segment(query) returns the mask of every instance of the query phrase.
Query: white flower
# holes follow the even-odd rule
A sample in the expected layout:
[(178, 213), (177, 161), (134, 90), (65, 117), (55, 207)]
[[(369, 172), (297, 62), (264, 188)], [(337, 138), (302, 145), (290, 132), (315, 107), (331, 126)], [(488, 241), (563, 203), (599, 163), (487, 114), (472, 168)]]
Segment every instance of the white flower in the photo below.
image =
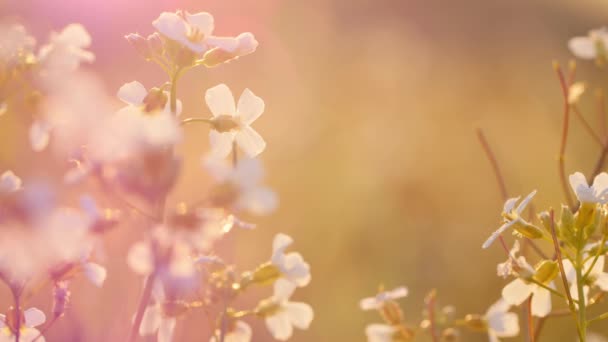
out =
[[(582, 272), (583, 275), (589, 273), (584, 286), (583, 287), (583, 291), (585, 298), (585, 303), (589, 303), (587, 296), (590, 290), (590, 286), (596, 286), (603, 291), (608, 291), (608, 273), (604, 272), (605, 257), (602, 255), (598, 257), (592, 269), (589, 271), (595, 257), (592, 257), (585, 262)], [(572, 262), (568, 259), (562, 259), (565, 274), (568, 281), (571, 284), (570, 289), (571, 296), (575, 301), (579, 299), (578, 293), (576, 271), (573, 266)]]
[(175, 328), (176, 322), (176, 318), (165, 315), (162, 308), (163, 302), (165, 299), (164, 291), (162, 289), (162, 284), (158, 281), (154, 284), (153, 295), (155, 299), (155, 304), (148, 306), (145, 310), (139, 330), (139, 335), (144, 336), (151, 335), (157, 332), (157, 342), (171, 342)]
[(52, 128), (49, 123), (43, 120), (35, 120), (30, 127), (29, 134), (29, 140), (31, 146), (34, 151), (39, 152), (45, 149), (48, 145), (50, 141), (51, 134)]
[(7, 65), (13, 62), (21, 53), (30, 51), (35, 44), (35, 39), (31, 37), (23, 26), (19, 24), (5, 23), (0, 23), (0, 62)]
[[(549, 290), (534, 283), (526, 281), (520, 278), (517, 278), (505, 286), (502, 291), (502, 297), (509, 305), (520, 305), (532, 295), (532, 315), (539, 317), (544, 317), (550, 313), (552, 305), (551, 302), (551, 293)], [(534, 269), (527, 263), (523, 257), (518, 258), (518, 264), (530, 274), (534, 274)], [(551, 288), (555, 288), (553, 282), (548, 282), (547, 286)]]
[(209, 51), (204, 55), (203, 62), (207, 67), (212, 67), (238, 58), (245, 55), (255, 52), (258, 45), (258, 42), (251, 32), (247, 32), (241, 34), (236, 37), (213, 37), (209, 39), (210, 44), (216, 47)]
[(265, 106), (263, 100), (252, 93), (249, 89), (245, 89), (236, 105), (231, 91), (225, 84), (221, 84), (207, 90), (205, 97), (206, 102), (213, 115), (212, 121), (214, 128), (210, 132), (210, 141), (213, 155), (218, 158), (223, 158), (229, 155), (235, 141), (242, 150), (251, 158), (255, 157), (265, 149), (266, 144), (262, 137), (250, 126), (263, 113)]
[(376, 310), (380, 309), (384, 306), (386, 302), (395, 300), (401, 298), (408, 296), (408, 289), (402, 286), (397, 288), (390, 291), (384, 291), (377, 294), (376, 296), (372, 297), (365, 298), (360, 301), (360, 308), (363, 310)]
[(502, 215), (505, 221), (503, 225), (497, 230), (486, 240), (482, 246), (483, 249), (487, 248), (506, 230), (516, 224), (529, 225), (521, 216), (522, 213), (525, 209), (536, 193), (536, 189), (523, 199), (519, 205), (515, 209), (515, 204), (519, 201), (520, 197), (512, 198), (509, 199), (505, 202), (503, 210)]
[(91, 43), (91, 37), (83, 26), (79, 24), (70, 24), (63, 29), (60, 33), (52, 32), (49, 43), (41, 47), (38, 56), (39, 59), (44, 66), (46, 71), (59, 73), (68, 71), (72, 71), (78, 68), (81, 62), (93, 62), (95, 58), (94, 54), (89, 51), (85, 50)]
[(204, 158), (204, 165), (217, 182), (222, 185), (228, 184), (236, 188), (237, 192), (232, 204), (237, 211), (243, 210), (256, 215), (267, 215), (274, 211), (278, 205), (278, 198), (275, 192), (269, 188), (261, 184), (264, 177), (264, 170), (261, 163), (258, 159), (244, 158), (240, 158), (234, 168), (226, 159)]
[[(248, 324), (240, 320), (229, 323), (233, 326), (230, 326), (224, 337), (224, 342), (250, 342), (252, 335), (252, 329)], [(211, 337), (210, 342), (217, 342), (217, 339), (215, 337)], [(219, 334), (219, 331), (216, 331), (216, 334)]]
[(212, 34), (214, 27), (214, 20), (211, 14), (203, 12), (192, 14), (179, 12), (177, 13), (163, 12), (152, 24), (158, 32), (170, 39), (178, 42), (196, 53), (202, 53), (208, 50), (209, 46), (207, 40)]
[(594, 180), (592, 186), (589, 186), (585, 177), (582, 173), (577, 172), (569, 176), (570, 185), (581, 203), (598, 203), (605, 204), (608, 200), (608, 175), (604, 172), (597, 175)]
[[(165, 102), (164, 107), (162, 103), (149, 103), (153, 101), (147, 99), (149, 92), (138, 80), (123, 84), (119, 89), (116, 96), (127, 105), (137, 107), (147, 111), (147, 109), (158, 110), (161, 108), (167, 113), (171, 113), (169, 97), (169, 92), (164, 91), (157, 96), (164, 95), (163, 102)], [(182, 105), (181, 101), (177, 100), (176, 105), (176, 116), (180, 116), (182, 109)], [(156, 101), (160, 101), (160, 99)]]
[(513, 337), (519, 335), (519, 325), (518, 316), (516, 313), (508, 312), (510, 305), (502, 299), (500, 299), (488, 309), (484, 317), (488, 325), (489, 342), (497, 342), (499, 337)]
[[(45, 314), (40, 310), (36, 308), (29, 308), (23, 312), (24, 321), (21, 322), (19, 341), (24, 342), (31, 342), (39, 336), (40, 336), (40, 331), (34, 328), (41, 325), (47, 320)], [(9, 321), (5, 315), (0, 314), (0, 342), (10, 342), (17, 341), (13, 331), (14, 327), (9, 327)], [(35, 341), (43, 342), (46, 340), (42, 336)]]
[(292, 252), (285, 254), (285, 249), (293, 243), (293, 239), (288, 235), (280, 233), (275, 236), (273, 243), (273, 251), (271, 259), (272, 264), (279, 269), (285, 279), (299, 287), (303, 287), (309, 284), (311, 280), (310, 267), (308, 263), (304, 261), (303, 257), (298, 252)]
[(289, 339), (292, 335), (294, 327), (304, 330), (308, 328), (313, 320), (314, 314), (312, 309), (307, 303), (294, 302), (290, 302), (289, 299), (295, 290), (296, 286), (292, 283), (283, 279), (278, 279), (274, 285), (274, 293), (271, 301), (274, 307), (271, 314), (265, 317), (266, 326), (269, 330), (275, 339), (282, 341)]
[(571, 38), (568, 44), (570, 51), (577, 57), (583, 59), (593, 59), (606, 54), (606, 49), (608, 46), (608, 30), (603, 27), (602, 28), (591, 30), (587, 36)]
[(0, 175), (0, 194), (16, 192), (22, 188), (22, 180), (17, 176), (9, 169)]
[(82, 269), (86, 278), (94, 285), (98, 287), (102, 287), (105, 280), (107, 276), (107, 270), (102, 266), (96, 263), (90, 262), (84, 262), (82, 265)]
[(399, 336), (401, 327), (399, 326), (393, 326), (385, 324), (371, 324), (366, 327), (365, 331), (367, 338), (367, 342), (394, 342), (396, 336)]
[[(506, 278), (514, 273), (520, 272), (521, 270), (525, 270), (530, 271), (529, 265), (526, 263), (525, 257), (521, 256), (518, 257), (517, 254), (520, 249), (519, 241), (515, 241), (513, 246), (509, 253), (508, 259), (503, 263), (497, 264), (497, 275), (501, 277)], [(530, 270), (533, 272), (535, 270)]]

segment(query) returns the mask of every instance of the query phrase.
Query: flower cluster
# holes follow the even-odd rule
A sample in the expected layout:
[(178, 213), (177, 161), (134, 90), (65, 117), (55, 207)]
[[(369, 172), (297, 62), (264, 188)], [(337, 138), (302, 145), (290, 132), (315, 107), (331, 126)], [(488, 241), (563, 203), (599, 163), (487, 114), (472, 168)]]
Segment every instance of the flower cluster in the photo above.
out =
[[(205, 311), (214, 327), (207, 332), (210, 341), (248, 342), (254, 334), (247, 321), (257, 318), (263, 321), (274, 338), (283, 341), (289, 339), (296, 329), (307, 329), (313, 320), (313, 309), (307, 304), (292, 300), (295, 290), (308, 285), (311, 279), (310, 266), (299, 253), (286, 251), (294, 239), (284, 234), (275, 235), (269, 259), (253, 269), (240, 272), (216, 253), (215, 243), (234, 230), (250, 231), (257, 226), (240, 218), (271, 214), (279, 204), (276, 194), (263, 183), (264, 170), (258, 157), (266, 148), (266, 141), (251, 127), (266, 109), (264, 101), (247, 88), (236, 101), (228, 85), (220, 84), (207, 90), (204, 99), (210, 117), (185, 117), (178, 95), (178, 81), (189, 70), (198, 66), (210, 68), (231, 62), (255, 51), (259, 43), (249, 31), (233, 37), (214, 36), (214, 20), (210, 13), (164, 12), (151, 24), (156, 31), (146, 37), (131, 33), (125, 38), (145, 60), (156, 64), (167, 74), (167, 81), (148, 88), (138, 81), (127, 82), (117, 90), (117, 98), (124, 104), (117, 108), (95, 75), (81, 70), (81, 64), (94, 62), (95, 56), (89, 49), (91, 37), (83, 26), (74, 23), (52, 34), (48, 42), (37, 49), (35, 41), (20, 24), (0, 23), (0, 115), (12, 116), (26, 125), (32, 150), (39, 153), (49, 150), (51, 156), (70, 163), (60, 182), (80, 193), (79, 206), (62, 205), (57, 190), (20, 178), (12, 171), (4, 170), (0, 177), (0, 280), (10, 287), (14, 303), (0, 319), (0, 339), (15, 341), (44, 341), (45, 332), (69, 309), (71, 279), (82, 274), (96, 286), (101, 288), (109, 272), (94, 260), (101, 255), (103, 236), (119, 224), (144, 225), (143, 235), (130, 249), (125, 259), (132, 270), (145, 279), (141, 299), (133, 317), (128, 341), (135, 341), (139, 336), (156, 335), (158, 341), (171, 341), (175, 327), (182, 318), (197, 310)], [(210, 151), (203, 155), (201, 169), (213, 181), (209, 191), (199, 201), (169, 203), (167, 197), (179, 179), (182, 161), (175, 148), (187, 140), (183, 126), (203, 123), (209, 130)], [(44, 288), (46, 283), (52, 287), (53, 308), (48, 313), (51, 318), (42, 330), (34, 329), (46, 322), (46, 314), (35, 308), (24, 310), (22, 303)], [(241, 308), (237, 300), (251, 289), (270, 285), (274, 291), (252, 308)], [(101, 202), (112, 204), (101, 208)], [(93, 190), (90, 184), (100, 185)]]

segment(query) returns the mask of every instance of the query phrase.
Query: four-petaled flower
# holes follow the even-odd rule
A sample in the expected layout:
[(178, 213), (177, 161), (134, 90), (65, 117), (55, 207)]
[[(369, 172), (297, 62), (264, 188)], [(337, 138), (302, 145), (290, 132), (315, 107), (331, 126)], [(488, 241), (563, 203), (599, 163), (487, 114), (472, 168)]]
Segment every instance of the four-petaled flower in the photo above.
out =
[[(17, 315), (21, 321), (19, 325), (19, 341), (24, 342), (31, 342), (35, 340), (39, 342), (44, 342), (45, 338), (40, 335), (40, 331), (34, 327), (42, 325), (46, 320), (45, 314), (40, 310), (36, 308), (29, 308), (23, 312), (22, 319), (20, 313), (18, 313), (13, 310), (9, 311), (9, 315)], [(15, 329), (16, 319), (9, 318), (6, 315), (0, 314), (0, 342), (12, 342), (16, 341)]]
[(577, 197), (581, 203), (596, 203), (605, 204), (608, 200), (608, 175), (604, 172), (597, 175), (594, 179), (593, 184), (589, 186), (585, 177), (582, 173), (577, 172), (569, 176), (569, 181), (571, 186)]
[[(604, 272), (605, 257), (602, 255), (598, 257), (596, 262), (594, 264), (594, 257), (592, 257), (588, 260), (585, 263), (581, 273), (584, 275), (588, 274), (585, 280), (585, 285), (583, 285), (583, 293), (585, 297), (585, 303), (589, 303), (587, 297), (590, 290), (590, 286), (596, 286), (603, 291), (608, 291), (608, 273)], [(569, 259), (563, 259), (564, 272), (569, 283), (571, 284), (570, 289), (571, 297), (575, 300), (579, 299), (577, 283), (576, 271), (572, 263)]]
[(265, 106), (263, 100), (255, 95), (249, 89), (245, 89), (236, 105), (233, 95), (229, 88), (225, 84), (221, 84), (207, 90), (205, 97), (206, 102), (213, 116), (211, 120), (213, 128), (210, 133), (211, 154), (215, 157), (220, 158), (224, 158), (229, 155), (233, 147), (234, 142), (251, 158), (255, 157), (265, 149), (266, 145), (264, 140), (250, 125), (263, 113)]
[(296, 288), (296, 285), (284, 279), (278, 279), (274, 285), (274, 294), (267, 303), (269, 312), (265, 315), (265, 324), (275, 339), (282, 341), (289, 339), (292, 335), (294, 327), (304, 330), (308, 328), (313, 319), (314, 315), (312, 308), (308, 304), (299, 302), (291, 302), (289, 300)]
[(524, 226), (529, 226), (530, 224), (525, 220), (521, 216), (523, 211), (532, 199), (536, 193), (536, 189), (523, 199), (519, 205), (515, 208), (516, 203), (519, 201), (520, 197), (512, 198), (509, 199), (505, 202), (503, 210), (502, 215), (504, 219), (504, 224), (498, 229), (486, 240), (482, 246), (483, 249), (487, 248), (505, 231), (509, 228), (515, 225), (520, 224)]
[[(519, 305), (522, 303), (532, 295), (531, 310), (533, 316), (544, 317), (550, 313), (552, 305), (551, 302), (551, 293), (548, 289), (533, 282), (521, 278), (517, 278), (505, 286), (502, 291), (502, 297), (509, 305)], [(525, 258), (521, 257), (518, 260), (518, 266), (522, 268), (527, 275), (533, 275), (535, 271), (525, 260)], [(546, 281), (543, 285), (549, 288), (555, 288), (555, 287), (552, 281)]]
[(385, 306), (386, 302), (405, 297), (408, 295), (408, 289), (402, 286), (389, 291), (384, 291), (379, 293), (373, 297), (369, 297), (365, 298), (360, 301), (360, 308), (363, 310), (378, 310)]
[(203, 12), (193, 14), (180, 12), (177, 13), (163, 12), (152, 24), (158, 32), (170, 39), (179, 43), (198, 54), (203, 53), (209, 49), (207, 40), (212, 34), (214, 27), (214, 20), (211, 14)]
[(484, 318), (487, 323), (487, 328), (490, 342), (498, 342), (500, 337), (513, 337), (518, 335), (520, 330), (519, 326), (518, 315), (512, 312), (508, 312), (511, 305), (502, 299), (500, 299), (491, 306), (485, 314)]
[(299, 253), (295, 252), (285, 253), (285, 249), (293, 243), (293, 239), (289, 236), (281, 233), (276, 235), (273, 242), (273, 251), (271, 259), (272, 264), (279, 269), (283, 278), (299, 287), (303, 287), (309, 284), (311, 280), (310, 267), (308, 263), (304, 261), (303, 257)]

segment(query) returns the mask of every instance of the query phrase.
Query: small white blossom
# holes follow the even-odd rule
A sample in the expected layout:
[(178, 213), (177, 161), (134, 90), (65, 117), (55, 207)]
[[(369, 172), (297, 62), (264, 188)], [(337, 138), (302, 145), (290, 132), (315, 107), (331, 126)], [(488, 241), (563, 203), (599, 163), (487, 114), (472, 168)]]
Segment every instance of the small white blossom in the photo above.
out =
[(268, 187), (261, 184), (264, 177), (264, 170), (262, 164), (258, 159), (242, 158), (238, 160), (236, 167), (233, 167), (226, 159), (204, 158), (204, 165), (217, 182), (221, 184), (228, 184), (235, 188), (237, 192), (233, 205), (236, 211), (244, 210), (255, 215), (266, 215), (274, 211), (278, 205), (278, 198), (275, 192)]
[(208, 50), (209, 46), (207, 40), (212, 34), (214, 27), (214, 20), (211, 14), (203, 12), (193, 14), (180, 12), (177, 13), (163, 12), (152, 24), (156, 30), (164, 36), (185, 46), (196, 53), (202, 53)]
[(394, 326), (386, 324), (369, 324), (365, 330), (368, 342), (394, 342), (396, 337), (400, 332), (400, 326)]
[(520, 270), (525, 269), (529, 266), (523, 256), (516, 256), (520, 249), (519, 241), (515, 241), (513, 246), (509, 253), (508, 259), (503, 263), (497, 264), (497, 275), (506, 279), (507, 277), (511, 275), (515, 272), (519, 272)]
[(9, 64), (14, 61), (22, 53), (31, 51), (35, 44), (35, 39), (29, 35), (25, 28), (21, 24), (5, 23), (0, 23), (0, 62), (4, 64)]
[(390, 291), (384, 291), (377, 294), (376, 296), (372, 297), (365, 298), (360, 301), (360, 308), (363, 310), (376, 310), (380, 309), (384, 306), (386, 302), (395, 300), (401, 298), (408, 296), (408, 289), (402, 286), (397, 288)]
[(608, 46), (608, 30), (603, 27), (602, 28), (591, 30), (587, 36), (575, 37), (568, 42), (569, 50), (577, 57), (583, 59), (593, 59), (606, 54), (606, 49)]
[[(252, 329), (248, 324), (241, 320), (237, 320), (230, 323), (231, 325), (228, 330), (225, 334), (224, 338), (224, 342), (250, 342), (252, 337)], [(217, 339), (215, 337), (211, 337), (210, 342), (217, 342)], [(216, 331), (216, 334), (219, 335), (219, 331)]]
[(258, 45), (258, 43), (253, 34), (249, 32), (245, 32), (235, 37), (213, 37), (209, 39), (210, 43), (216, 47), (205, 53), (203, 61), (207, 67), (212, 67), (238, 58), (245, 55), (255, 52)]
[(90, 262), (85, 262), (82, 266), (83, 271), (85, 276), (91, 283), (97, 287), (102, 287), (105, 280), (107, 276), (107, 270), (102, 266), (96, 263)]
[[(608, 292), (608, 273), (604, 272), (605, 257), (602, 255), (598, 257), (596, 262), (591, 270), (589, 270), (593, 263), (594, 257), (592, 257), (585, 262), (582, 272), (583, 275), (589, 272), (586, 283), (583, 287), (583, 291), (585, 298), (585, 302), (588, 303), (587, 295), (588, 295), (591, 286), (596, 286), (603, 291)], [(572, 263), (569, 259), (563, 259), (562, 261), (567, 280), (571, 284), (570, 289), (571, 296), (575, 300), (579, 300), (576, 273)]]
[(303, 287), (309, 284), (311, 280), (310, 266), (299, 253), (295, 252), (285, 253), (285, 249), (293, 243), (293, 239), (289, 236), (281, 233), (276, 235), (273, 242), (273, 251), (271, 259), (272, 264), (279, 269), (285, 279), (299, 287)]
[[(20, 327), (19, 341), (24, 342), (31, 342), (40, 336), (40, 332), (35, 327), (42, 325), (46, 320), (45, 314), (40, 310), (36, 308), (29, 308), (23, 312), (24, 321)], [(16, 341), (16, 337), (14, 334), (13, 329), (8, 325), (7, 316), (0, 314), (0, 342), (12, 342)], [(35, 341), (43, 342), (46, 340), (42, 336)]]
[(272, 313), (265, 317), (266, 326), (269, 330), (275, 339), (282, 341), (288, 340), (292, 336), (294, 327), (303, 330), (308, 329), (313, 319), (314, 315), (312, 308), (307, 303), (293, 302), (289, 300), (296, 288), (295, 284), (283, 279), (278, 279), (274, 285), (274, 293), (271, 301), (275, 307)]
[[(505, 286), (502, 291), (502, 297), (509, 305), (520, 305), (532, 295), (531, 311), (533, 316), (540, 317), (544, 317), (550, 313), (552, 305), (551, 302), (551, 293), (549, 290), (534, 283), (526, 281), (520, 278), (517, 278)], [(529, 274), (533, 274), (534, 270), (525, 260), (522, 256), (518, 261), (522, 267), (526, 269)], [(551, 288), (555, 288), (553, 282), (548, 282), (547, 286)]]
[(577, 172), (569, 176), (570, 185), (581, 203), (598, 203), (605, 204), (608, 200), (608, 175), (604, 172), (597, 175), (594, 180), (592, 186), (589, 186), (585, 177), (582, 173)]
[(6, 193), (10, 193), (18, 191), (22, 188), (22, 180), (17, 176), (10, 170), (7, 170), (0, 175), (0, 194)]
[(518, 335), (520, 330), (518, 317), (517, 313), (509, 312), (510, 306), (507, 302), (502, 299), (500, 299), (488, 309), (484, 317), (488, 325), (489, 342), (498, 342), (500, 337), (513, 337)]
[(223, 158), (229, 155), (233, 147), (234, 142), (251, 158), (255, 157), (265, 149), (266, 144), (263, 138), (250, 126), (264, 111), (265, 106), (263, 100), (255, 95), (248, 89), (244, 90), (237, 104), (236, 105), (232, 92), (225, 84), (221, 84), (207, 90), (205, 97), (206, 102), (213, 116), (212, 122), (214, 128), (210, 132), (210, 140), (212, 151), (212, 155), (218, 158)]
[(528, 225), (529, 223), (524, 220), (521, 216), (522, 213), (525, 209), (536, 193), (536, 190), (534, 190), (520, 202), (516, 209), (515, 206), (518, 201), (519, 201), (520, 197), (512, 198), (508, 199), (505, 203), (503, 209), (502, 215), (504, 219), (504, 224), (497, 230), (486, 240), (482, 246), (483, 249), (487, 248), (505, 231), (509, 228), (516, 224), (521, 224)]
[(72, 71), (78, 68), (81, 62), (93, 62), (95, 58), (94, 54), (86, 49), (91, 43), (91, 38), (89, 34), (83, 26), (79, 24), (70, 24), (64, 28), (60, 33), (52, 32), (49, 43), (41, 47), (38, 56), (39, 60), (45, 67), (45, 71), (56, 73), (60, 73), (68, 71)]
[(155, 282), (153, 290), (153, 296), (155, 300), (155, 303), (147, 307), (143, 315), (142, 321), (139, 330), (139, 335), (144, 336), (151, 335), (157, 333), (157, 342), (171, 342), (173, 338), (173, 334), (176, 326), (176, 317), (170, 317), (164, 314), (162, 306), (165, 296), (160, 282)]

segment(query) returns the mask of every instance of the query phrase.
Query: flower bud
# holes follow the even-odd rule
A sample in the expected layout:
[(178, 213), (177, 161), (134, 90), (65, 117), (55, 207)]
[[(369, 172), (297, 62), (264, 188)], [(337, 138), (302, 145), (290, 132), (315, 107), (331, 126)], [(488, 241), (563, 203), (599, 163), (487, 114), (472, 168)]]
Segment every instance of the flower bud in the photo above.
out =
[(130, 43), (141, 56), (147, 59), (151, 58), (150, 57), (150, 51), (149, 49), (147, 40), (142, 36), (136, 33), (132, 33), (125, 36), (126, 40)]
[(533, 279), (541, 283), (545, 284), (551, 281), (557, 276), (559, 272), (559, 268), (557, 262), (553, 260), (542, 260), (536, 267), (536, 271), (533, 277)]
[(552, 227), (551, 229), (552, 224), (550, 214), (546, 211), (544, 211), (540, 213), (539, 212), (538, 217), (546, 231), (550, 233), (551, 233)]
[(595, 222), (596, 210), (598, 206), (596, 203), (583, 202), (575, 216), (575, 220), (574, 225), (575, 229), (582, 229)]
[[(270, 263), (266, 263), (256, 268), (256, 270), (251, 274), (249, 282), (252, 283), (267, 285), (274, 283), (281, 275), (281, 271), (277, 267)], [(243, 286), (245, 284), (240, 284)]]
[(156, 55), (160, 55), (162, 54), (164, 49), (164, 45), (161, 37), (159, 33), (155, 32), (155, 33), (149, 35), (147, 38), (148, 49), (153, 56)]
[(441, 337), (442, 341), (449, 342), (454, 342), (458, 340), (460, 335), (459, 331), (453, 328), (448, 328), (444, 330), (443, 330), (441, 334)]
[(526, 223), (517, 222), (514, 226), (514, 230), (521, 235), (528, 238), (533, 239), (538, 239), (543, 237), (543, 233), (541, 229), (532, 224)]

